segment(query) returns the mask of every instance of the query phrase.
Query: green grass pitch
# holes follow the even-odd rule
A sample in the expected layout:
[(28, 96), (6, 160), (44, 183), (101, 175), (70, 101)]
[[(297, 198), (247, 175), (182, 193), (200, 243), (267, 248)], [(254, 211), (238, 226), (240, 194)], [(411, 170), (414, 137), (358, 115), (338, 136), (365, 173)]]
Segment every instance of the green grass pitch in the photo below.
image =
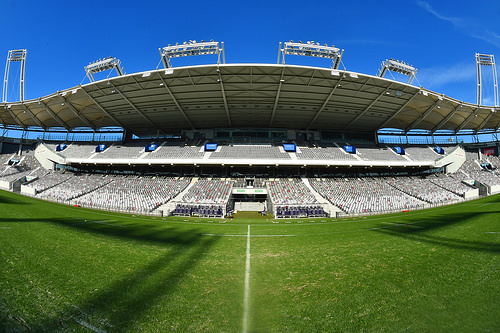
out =
[(422, 211), (360, 218), (275, 221), (272, 217), (241, 216), (232, 220), (146, 217), (90, 210), (51, 203), (0, 191), (0, 332), (368, 332), (499, 332), (500, 326), (500, 195), (460, 204)]

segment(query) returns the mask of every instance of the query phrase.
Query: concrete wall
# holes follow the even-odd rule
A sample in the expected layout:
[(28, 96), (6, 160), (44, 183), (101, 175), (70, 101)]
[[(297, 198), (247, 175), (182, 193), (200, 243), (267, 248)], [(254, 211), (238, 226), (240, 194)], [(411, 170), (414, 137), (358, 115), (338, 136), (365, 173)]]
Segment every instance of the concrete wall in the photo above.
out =
[(479, 189), (474, 189), (464, 193), (464, 199), (468, 199), (476, 197), (480, 196), (479, 195)]
[(65, 164), (65, 158), (51, 149), (43, 143), (42, 143), (37, 146), (35, 153), (35, 157), (44, 168), (48, 170), (53, 170), (56, 163), (61, 164)]
[(0, 181), (0, 187), (1, 189), (10, 190), (11, 188), (11, 183), (7, 181)]
[(445, 167), (446, 173), (453, 173), (457, 171), (462, 165), (466, 160), (466, 156), (465, 151), (462, 147), (458, 146), (453, 149), (453, 150), (436, 161), (436, 167)]

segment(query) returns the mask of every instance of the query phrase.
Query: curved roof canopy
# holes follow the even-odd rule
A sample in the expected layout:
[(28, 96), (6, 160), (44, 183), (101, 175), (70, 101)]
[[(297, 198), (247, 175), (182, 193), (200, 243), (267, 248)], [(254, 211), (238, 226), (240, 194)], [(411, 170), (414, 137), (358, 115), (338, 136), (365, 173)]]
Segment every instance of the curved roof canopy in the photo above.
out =
[(21, 102), (0, 104), (0, 121), (3, 126), (16, 125), (25, 129), (36, 128), (64, 128), (68, 130), (84, 127), (96, 130), (106, 127), (117, 126), (137, 135), (178, 132), (182, 130), (213, 128), (281, 128), (305, 130), (375, 131), (382, 128), (394, 128), (406, 131), (420, 129), (434, 132), (438, 130), (468, 131), (498, 130), (500, 122), (500, 108), (481, 106), (465, 103), (431, 91), (396, 81), (364, 74), (323, 68), (276, 64), (220, 64), (162, 69), (114, 77), (61, 91), (39, 99)]

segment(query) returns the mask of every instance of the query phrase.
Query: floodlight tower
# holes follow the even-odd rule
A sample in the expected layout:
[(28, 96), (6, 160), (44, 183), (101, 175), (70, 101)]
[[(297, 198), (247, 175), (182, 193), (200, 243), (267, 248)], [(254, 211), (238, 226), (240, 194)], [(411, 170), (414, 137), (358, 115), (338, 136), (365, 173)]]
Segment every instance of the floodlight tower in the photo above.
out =
[(26, 59), (27, 51), (26, 49), (21, 49), (17, 50), (9, 50), (8, 53), (6, 65), (5, 70), (3, 86), (3, 94), (2, 101), (7, 103), (7, 97), (8, 85), (10, 66), (11, 62), (21, 62), (20, 77), (20, 101), (24, 101), (25, 72), (25, 63)]
[(104, 71), (109, 70), (115, 69), (118, 75), (121, 76), (124, 74), (121, 64), (120, 60), (113, 57), (107, 57), (109, 58), (99, 59), (89, 64), (89, 65), (84, 67), (87, 76), (91, 82), (95, 82), (93, 74)]
[(165, 68), (171, 68), (170, 59), (180, 57), (200, 55), (205, 55), (216, 54), (218, 58), (217, 64), (221, 64), (221, 54), (223, 64), (225, 64), (224, 46), (224, 42), (219, 43), (212, 40), (208, 42), (202, 41), (197, 43), (194, 39), (189, 41), (186, 41), (181, 44), (177, 43), (174, 45), (167, 44), (169, 45), (159, 49), (161, 59)]
[(332, 59), (332, 69), (338, 69), (344, 50), (334, 47), (336, 46), (321, 45), (317, 42), (312, 41), (308, 41), (305, 43), (301, 43), (303, 41), (295, 42), (291, 41), (282, 43), (282, 42), (279, 43), (278, 64), (280, 63), (280, 57), (282, 60), (282, 64), (285, 64), (285, 55), (287, 54), (291, 55), (308, 56)]
[(408, 76), (407, 84), (411, 84), (415, 77), (417, 72), (416, 68), (402, 61), (391, 59), (387, 59), (381, 63), (381, 67), (378, 72), (377, 76), (384, 77), (388, 70), (390, 71)]
[(477, 76), (477, 104), (480, 105), (482, 104), (482, 66), (488, 66), (492, 68), (493, 79), (494, 93), (494, 106), (499, 106), (498, 83), (494, 55), (481, 54), (477, 53), (475, 55), (476, 60)]

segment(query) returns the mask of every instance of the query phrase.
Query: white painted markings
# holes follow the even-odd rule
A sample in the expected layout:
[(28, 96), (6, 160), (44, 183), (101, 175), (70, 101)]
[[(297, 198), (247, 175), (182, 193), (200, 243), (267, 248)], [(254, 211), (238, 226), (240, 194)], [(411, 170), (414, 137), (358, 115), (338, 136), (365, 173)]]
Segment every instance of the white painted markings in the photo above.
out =
[(202, 236), (207, 236), (226, 237), (249, 237), (253, 238), (268, 237), (292, 237), (297, 235), (290, 234), (286, 234), (268, 235), (254, 235), (248, 236), (248, 234), (217, 234), (207, 233), (203, 233)]
[(78, 318), (73, 317), (73, 318), (76, 322), (82, 326), (87, 328), (94, 332), (99, 333), (106, 333), (106, 331), (102, 330), (101, 329), (90, 324)]
[(242, 332), (247, 333), (248, 331), (249, 304), (250, 282), (250, 241), (251, 237), (250, 232), (250, 225), (248, 225), (247, 237), (246, 252), (245, 274), (244, 285), (244, 304)]

